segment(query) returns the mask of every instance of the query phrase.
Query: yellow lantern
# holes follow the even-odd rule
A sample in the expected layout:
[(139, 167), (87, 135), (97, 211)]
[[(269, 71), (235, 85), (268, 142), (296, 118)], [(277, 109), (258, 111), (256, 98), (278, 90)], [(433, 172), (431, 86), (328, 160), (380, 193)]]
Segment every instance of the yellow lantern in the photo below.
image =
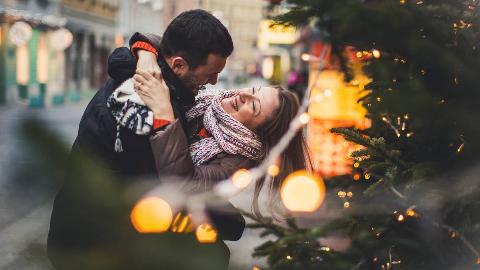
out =
[(217, 238), (217, 232), (215, 228), (209, 224), (208, 223), (204, 223), (204, 224), (199, 225), (196, 230), (196, 236), (197, 240), (201, 243), (212, 243), (216, 242)]
[(163, 232), (169, 229), (173, 217), (172, 210), (169, 204), (165, 201), (160, 198), (156, 197), (148, 197), (142, 199), (136, 204), (131, 213), (130, 218), (133, 225), (136, 230), (141, 233), (158, 233)]
[(285, 179), (281, 187), (280, 193), (282, 201), (286, 208), (291, 211), (300, 212), (312, 212), (318, 209), (324, 200), (325, 196), (325, 185), (322, 179), (317, 176), (309, 174), (305, 171), (301, 170), (291, 174)]

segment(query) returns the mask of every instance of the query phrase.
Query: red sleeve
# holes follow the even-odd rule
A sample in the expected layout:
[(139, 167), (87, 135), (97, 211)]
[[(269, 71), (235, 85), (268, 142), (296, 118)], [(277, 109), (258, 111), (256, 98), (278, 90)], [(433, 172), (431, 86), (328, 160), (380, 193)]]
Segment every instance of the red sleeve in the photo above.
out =
[(148, 51), (155, 54), (156, 56), (157, 57), (158, 57), (158, 53), (156, 49), (150, 43), (142, 41), (137, 41), (131, 46), (131, 50), (133, 55), (137, 56), (136, 52), (139, 50), (143, 50)]

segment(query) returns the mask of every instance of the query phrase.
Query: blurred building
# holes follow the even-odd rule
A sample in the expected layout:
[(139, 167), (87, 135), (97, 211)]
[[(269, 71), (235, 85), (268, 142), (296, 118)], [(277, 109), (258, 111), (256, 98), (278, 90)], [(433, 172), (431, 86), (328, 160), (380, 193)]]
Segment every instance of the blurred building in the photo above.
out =
[(127, 45), (128, 41), (132, 34), (136, 32), (149, 33), (160, 35), (163, 33), (165, 26), (164, 18), (165, 8), (165, 4), (170, 1), (166, 0), (121, 0), (117, 16), (117, 27), (116, 46)]
[(84, 91), (100, 87), (106, 78), (106, 61), (109, 53), (114, 46), (116, 18), (118, 7), (118, 0), (98, 0), (94, 1), (72, 0), (24, 0), (20, 1), (8, 0), (0, 3), (0, 103), (13, 103), (17, 101), (21, 101), (32, 106), (40, 106), (51, 103), (63, 103), (66, 98), (77, 100)]
[(210, 11), (215, 16), (221, 20), (227, 27), (232, 37), (234, 45), (234, 51), (228, 62), (227, 69), (236, 74), (241, 74), (247, 71), (248, 68), (255, 64), (256, 56), (256, 45), (261, 22), (263, 15), (263, 9), (265, 5), (265, 0), (259, 0), (225, 1), (223, 0), (203, 0), (199, 2), (200, 8)]
[(202, 0), (162, 0), (163, 2), (163, 22), (165, 27), (178, 15), (183, 12), (188, 10), (201, 8)]

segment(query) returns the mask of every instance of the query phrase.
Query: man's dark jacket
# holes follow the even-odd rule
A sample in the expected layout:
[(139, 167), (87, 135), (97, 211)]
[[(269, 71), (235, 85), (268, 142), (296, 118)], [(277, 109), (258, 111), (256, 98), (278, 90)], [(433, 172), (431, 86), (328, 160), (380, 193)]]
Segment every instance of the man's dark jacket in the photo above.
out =
[[(176, 262), (189, 262), (182, 260), (189, 257), (195, 264), (194, 256), (202, 253), (206, 256), (216, 257), (220, 264), (228, 264), (229, 251), (222, 241), (208, 245), (201, 245), (196, 243), (193, 235), (168, 233), (155, 235), (141, 235), (134, 231), (130, 223), (129, 215), (132, 204), (144, 192), (158, 183), (154, 157), (148, 137), (136, 135), (123, 128), (120, 134), (124, 150), (121, 154), (114, 151), (116, 128), (114, 119), (106, 105), (106, 100), (123, 81), (133, 76), (136, 66), (136, 60), (128, 48), (117, 48), (109, 58), (109, 74), (112, 78), (100, 89), (87, 106), (80, 123), (77, 137), (72, 147), (70, 166), (66, 171), (65, 181), (55, 199), (53, 207), (48, 238), (48, 254), (56, 269), (131, 269), (132, 265), (146, 269), (170, 269), (174, 263), (176, 269), (184, 269)], [(198, 122), (186, 123), (184, 113), (193, 105), (194, 97), (191, 91), (187, 89), (166, 63), (161, 55), (158, 61), (164, 79), (171, 91), (171, 101), (175, 116), (180, 120), (188, 138), (192, 137), (200, 127)], [(238, 240), (243, 232), (245, 222), (243, 217), (227, 202), (225, 207), (220, 211), (213, 209), (208, 210), (209, 217), (219, 230), (219, 238), (223, 240)], [(150, 42), (147, 38), (137, 32), (130, 40), (130, 45), (139, 40)], [(229, 214), (225, 214), (225, 208), (229, 210)], [(168, 259), (173, 264), (168, 266)]]

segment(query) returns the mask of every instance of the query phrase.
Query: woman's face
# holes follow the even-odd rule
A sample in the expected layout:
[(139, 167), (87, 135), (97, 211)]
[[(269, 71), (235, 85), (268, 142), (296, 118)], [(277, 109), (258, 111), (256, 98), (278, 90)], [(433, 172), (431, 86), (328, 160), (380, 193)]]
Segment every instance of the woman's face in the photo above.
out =
[(278, 107), (280, 103), (278, 89), (271, 87), (254, 87), (252, 88), (245, 88), (240, 90), (239, 94), (222, 100), (221, 103), (222, 108), (231, 116), (251, 130), (255, 130), (271, 118)]

